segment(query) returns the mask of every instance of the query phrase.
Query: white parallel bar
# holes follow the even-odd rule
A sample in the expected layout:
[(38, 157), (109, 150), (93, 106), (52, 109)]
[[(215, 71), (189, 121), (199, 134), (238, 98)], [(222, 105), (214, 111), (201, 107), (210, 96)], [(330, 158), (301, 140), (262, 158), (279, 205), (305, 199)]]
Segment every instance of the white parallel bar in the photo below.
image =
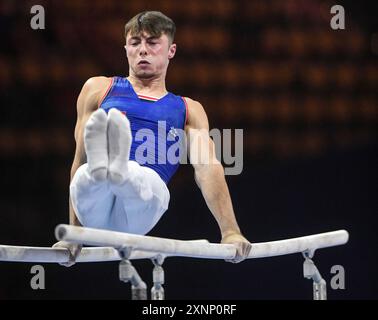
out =
[[(111, 246), (117, 248), (128, 246), (136, 250), (155, 252), (160, 253), (166, 256), (178, 256), (198, 258), (217, 259), (231, 259), (235, 257), (236, 251), (234, 245), (228, 244), (218, 244), (202, 242), (177, 240), (147, 236), (136, 235), (111, 231), (88, 228), (66, 225), (58, 225), (55, 231), (56, 239), (61, 240), (95, 246)], [(248, 258), (260, 258), (284, 255), (340, 245), (347, 243), (349, 235), (347, 231), (343, 230), (336, 231), (295, 238), (262, 243), (253, 243), (251, 252)]]
[[(63, 263), (68, 262), (69, 258), (68, 250), (63, 248), (39, 247), (30, 247), (18, 246), (0, 245), (0, 261), (17, 262), (42, 263)], [(76, 261), (77, 262), (96, 262), (117, 261), (121, 260), (117, 250), (112, 247), (97, 247), (95, 248), (83, 248)], [(133, 250), (129, 259), (131, 260), (140, 259), (146, 259), (155, 257), (159, 254), (151, 252), (144, 252)]]
[[(89, 239), (84, 239), (83, 243), (94, 245), (107, 245), (112, 247), (83, 248), (76, 262), (94, 262), (117, 261), (121, 259), (115, 247), (119, 248), (125, 245), (129, 245), (134, 249), (131, 254), (130, 260), (139, 259), (147, 259), (155, 257), (160, 254), (164, 257), (173, 256), (185, 256), (201, 258), (224, 259), (232, 258), (235, 253), (235, 248), (231, 245), (211, 244), (204, 240), (184, 241), (144, 236), (140, 236), (109, 231), (84, 228), (75, 229), (76, 227), (61, 225), (57, 227), (57, 232), (64, 230), (68, 227), (74, 228), (73, 233), (85, 230), (86, 235), (89, 233), (96, 236), (103, 234), (110, 235), (111, 241), (103, 238), (89, 241)], [(348, 233), (343, 230), (331, 232), (296, 238), (262, 243), (253, 243), (251, 253), (249, 258), (259, 258), (283, 255), (345, 244), (348, 240)], [(0, 261), (26, 262), (37, 263), (63, 263), (68, 261), (69, 257), (68, 251), (62, 248), (10, 246), (0, 245)]]

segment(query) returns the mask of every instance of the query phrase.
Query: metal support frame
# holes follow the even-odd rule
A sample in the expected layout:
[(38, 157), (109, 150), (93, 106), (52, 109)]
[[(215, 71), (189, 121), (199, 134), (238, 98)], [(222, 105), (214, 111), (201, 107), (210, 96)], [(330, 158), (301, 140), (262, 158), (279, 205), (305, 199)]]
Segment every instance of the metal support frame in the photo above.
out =
[(165, 298), (165, 292), (163, 286), (165, 279), (164, 270), (162, 266), (164, 259), (165, 258), (160, 255), (155, 258), (151, 259), (154, 265), (153, 274), (153, 281), (154, 285), (151, 289), (151, 300), (164, 300)]
[(312, 259), (314, 255), (315, 250), (308, 250), (304, 252), (303, 251), (303, 256), (305, 259), (303, 266), (303, 273), (305, 278), (314, 280), (313, 281), (313, 300), (327, 300), (327, 287), (326, 282), (322, 277), (318, 269)]
[(119, 275), (120, 281), (127, 283), (130, 282), (131, 284), (131, 292), (132, 300), (147, 300), (147, 286), (140, 276), (137, 271), (131, 263), (129, 259), (133, 248), (127, 247), (123, 247), (118, 250), (120, 255), (123, 258), (119, 264)]

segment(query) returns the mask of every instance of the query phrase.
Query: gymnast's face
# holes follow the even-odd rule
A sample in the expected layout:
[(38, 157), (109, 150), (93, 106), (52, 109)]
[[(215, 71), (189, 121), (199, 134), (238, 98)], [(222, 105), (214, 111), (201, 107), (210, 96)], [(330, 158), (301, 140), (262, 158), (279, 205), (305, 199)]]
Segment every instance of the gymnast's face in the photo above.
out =
[(169, 39), (166, 34), (163, 34), (159, 37), (154, 37), (143, 31), (141, 34), (135, 35), (127, 34), (125, 47), (130, 69), (130, 75), (133, 75), (141, 79), (148, 79), (160, 76), (165, 76), (170, 59), (174, 57), (176, 49), (176, 44), (171, 44)]

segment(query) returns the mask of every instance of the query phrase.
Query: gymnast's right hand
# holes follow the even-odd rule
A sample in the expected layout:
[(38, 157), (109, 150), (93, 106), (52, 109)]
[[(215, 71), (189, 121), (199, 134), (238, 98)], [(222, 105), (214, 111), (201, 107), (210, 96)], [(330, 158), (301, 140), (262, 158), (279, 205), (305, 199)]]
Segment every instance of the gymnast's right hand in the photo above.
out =
[(64, 248), (68, 250), (69, 252), (69, 258), (68, 262), (62, 263), (59, 264), (66, 267), (70, 267), (75, 264), (76, 260), (80, 253), (82, 248), (82, 246), (81, 244), (77, 244), (71, 243), (64, 241), (60, 241), (51, 246), (54, 248)]

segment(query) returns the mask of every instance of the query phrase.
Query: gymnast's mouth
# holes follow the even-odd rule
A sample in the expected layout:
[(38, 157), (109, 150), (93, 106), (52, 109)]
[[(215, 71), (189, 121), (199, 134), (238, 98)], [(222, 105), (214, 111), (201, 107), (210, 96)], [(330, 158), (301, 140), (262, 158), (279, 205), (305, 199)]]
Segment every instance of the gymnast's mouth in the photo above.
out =
[(151, 64), (146, 60), (142, 60), (138, 62), (138, 65), (144, 65)]

